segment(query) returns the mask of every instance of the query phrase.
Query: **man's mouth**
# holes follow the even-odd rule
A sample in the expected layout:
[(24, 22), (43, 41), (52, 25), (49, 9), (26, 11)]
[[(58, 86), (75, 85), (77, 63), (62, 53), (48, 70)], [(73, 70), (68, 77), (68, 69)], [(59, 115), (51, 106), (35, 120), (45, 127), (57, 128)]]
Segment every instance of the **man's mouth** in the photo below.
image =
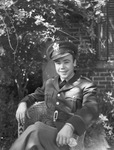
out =
[(68, 72), (66, 71), (60, 71), (60, 73), (65, 74)]

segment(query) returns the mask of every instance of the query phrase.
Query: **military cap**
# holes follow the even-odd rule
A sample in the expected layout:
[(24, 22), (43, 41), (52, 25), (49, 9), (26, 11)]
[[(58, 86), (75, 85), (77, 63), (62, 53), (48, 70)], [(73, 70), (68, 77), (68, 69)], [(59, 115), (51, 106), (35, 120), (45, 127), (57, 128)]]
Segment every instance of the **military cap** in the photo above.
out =
[(75, 57), (77, 56), (77, 50), (78, 52), (77, 47), (77, 46), (72, 43), (73, 42), (63, 41), (57, 41), (53, 43), (48, 47), (46, 52), (48, 57), (53, 60), (55, 60), (59, 58), (61, 58), (65, 56), (69, 55), (69, 53)]

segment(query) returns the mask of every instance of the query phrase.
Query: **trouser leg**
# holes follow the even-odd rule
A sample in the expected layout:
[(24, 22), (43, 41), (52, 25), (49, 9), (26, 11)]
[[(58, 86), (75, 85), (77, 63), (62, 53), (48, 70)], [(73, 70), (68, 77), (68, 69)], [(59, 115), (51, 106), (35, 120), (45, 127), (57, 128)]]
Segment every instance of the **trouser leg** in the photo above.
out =
[(40, 129), (39, 132), (39, 139), (41, 144), (45, 150), (69, 150), (69, 146), (65, 146), (67, 145), (59, 147), (58, 147), (56, 143), (56, 139), (57, 133), (58, 132), (57, 129), (46, 125), (42, 123), (40, 124), (42, 124)]
[(37, 124), (37, 126), (34, 124), (29, 126), (19, 137), (12, 145), (10, 149), (11, 150), (44, 150), (44, 149), (40, 143), (39, 139), (38, 134), (37, 134), (40, 128), (41, 124), (39, 124), (41, 123)]
[(34, 125), (30, 125), (22, 134), (14, 143), (10, 149), (11, 150), (69, 150), (69, 147), (68, 146), (64, 146), (58, 147), (56, 143), (56, 139), (57, 133), (58, 132), (56, 128), (49, 126), (41, 122), (36, 122)]

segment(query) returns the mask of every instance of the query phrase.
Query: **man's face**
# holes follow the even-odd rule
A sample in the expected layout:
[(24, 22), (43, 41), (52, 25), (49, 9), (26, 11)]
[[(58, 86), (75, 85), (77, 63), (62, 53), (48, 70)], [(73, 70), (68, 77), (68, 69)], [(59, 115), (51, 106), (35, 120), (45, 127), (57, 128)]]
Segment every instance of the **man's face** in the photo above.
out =
[(56, 71), (60, 77), (62, 81), (63, 80), (65, 79), (68, 80), (74, 75), (74, 66), (76, 66), (76, 60), (73, 60), (73, 58), (71, 54), (68, 54), (68, 55), (61, 58), (58, 58), (58, 59), (54, 61)]

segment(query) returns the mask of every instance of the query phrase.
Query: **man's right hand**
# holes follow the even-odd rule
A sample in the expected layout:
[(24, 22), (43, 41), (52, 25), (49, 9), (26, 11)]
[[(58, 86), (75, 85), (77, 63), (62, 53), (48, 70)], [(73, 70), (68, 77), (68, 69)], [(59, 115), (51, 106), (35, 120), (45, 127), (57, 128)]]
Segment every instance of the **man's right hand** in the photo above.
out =
[(21, 102), (18, 107), (16, 113), (16, 117), (17, 121), (23, 124), (25, 121), (25, 115), (27, 110), (27, 106), (26, 102)]

